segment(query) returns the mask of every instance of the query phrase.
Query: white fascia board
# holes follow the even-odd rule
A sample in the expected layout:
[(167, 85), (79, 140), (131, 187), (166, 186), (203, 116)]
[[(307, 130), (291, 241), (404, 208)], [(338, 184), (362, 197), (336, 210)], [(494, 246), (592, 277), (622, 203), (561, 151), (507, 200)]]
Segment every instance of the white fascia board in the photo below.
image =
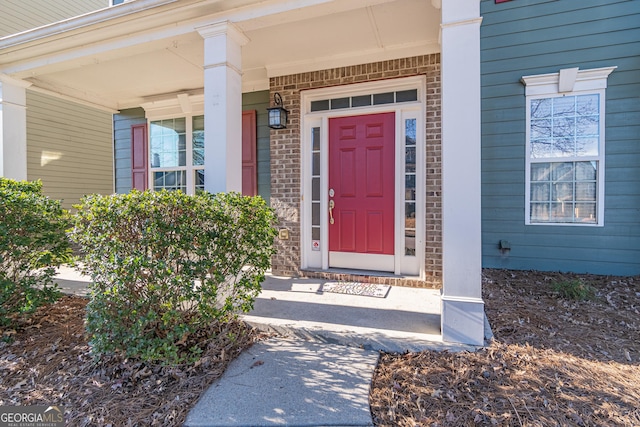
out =
[[(559, 93), (560, 72), (547, 74), (524, 76), (521, 79), (522, 84), (525, 85), (525, 92), (526, 96), (532, 96)], [(583, 70), (578, 70), (573, 91), (589, 91), (593, 90), (606, 89), (607, 85), (607, 78), (609, 74), (615, 70), (617, 66)]]
[[(206, 13), (207, 8), (222, 0), (192, 0), (188, 1), (168, 0), (136, 0), (42, 27), (0, 39), (0, 62), (6, 65), (1, 67), (7, 73), (16, 73), (42, 65), (41, 57), (46, 56), (48, 65), (77, 57), (135, 45), (149, 41), (194, 32), (196, 28), (224, 21), (235, 23), (243, 31), (247, 31), (354, 9), (376, 4), (386, 3), (394, 0), (356, 0), (352, 1), (336, 0), (273, 0)], [(124, 44), (112, 40), (125, 40)]]
[[(105, 41), (89, 45), (85, 44), (78, 48), (67, 49), (51, 53), (45, 53), (4, 65), (0, 64), (0, 70), (6, 73), (23, 77), (39, 76), (38, 68), (47, 67), (47, 73), (63, 71), (85, 65), (90, 65), (94, 63), (96, 55), (107, 52), (151, 42), (184, 34), (193, 31), (192, 27), (188, 25), (181, 26), (167, 26), (151, 31), (144, 32), (133, 35), (126, 35), (105, 39)], [(75, 60), (81, 60), (81, 64), (70, 62)], [(82, 35), (76, 35), (72, 37), (82, 38)]]

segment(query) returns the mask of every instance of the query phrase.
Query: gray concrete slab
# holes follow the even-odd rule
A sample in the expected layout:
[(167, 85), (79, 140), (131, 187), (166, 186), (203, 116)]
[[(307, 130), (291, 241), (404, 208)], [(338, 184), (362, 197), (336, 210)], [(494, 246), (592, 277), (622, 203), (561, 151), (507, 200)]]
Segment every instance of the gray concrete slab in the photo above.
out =
[(262, 330), (275, 332), (281, 335), (382, 351), (393, 352), (418, 351), (427, 349), (444, 350), (442, 349), (459, 350), (463, 347), (442, 342), (440, 330), (440, 290), (402, 287), (392, 287), (384, 298), (322, 292), (321, 285), (327, 280), (319, 279), (279, 277), (269, 274), (262, 285), (263, 289), (256, 301), (253, 310), (243, 317), (245, 321)]
[(185, 423), (188, 427), (236, 427), (289, 426), (294, 427), (315, 426), (372, 426), (368, 397), (372, 377), (378, 358), (377, 352), (337, 345), (279, 338), (258, 343), (241, 354), (228, 368), (221, 378), (209, 388), (189, 414)]
[[(252, 311), (242, 317), (246, 322), (259, 329), (297, 338), (374, 350), (397, 352), (432, 350), (473, 350), (474, 347), (443, 342), (440, 330), (440, 290), (402, 287), (392, 287), (384, 298), (322, 292), (322, 286), (327, 280), (319, 279), (280, 277), (267, 274), (262, 291), (256, 300)], [(56, 281), (63, 292), (87, 297), (90, 278), (79, 273), (71, 266), (61, 266)]]
[(54, 280), (58, 285), (61, 292), (69, 295), (86, 296), (90, 294), (89, 288), (88, 288), (91, 282), (91, 278), (78, 272), (74, 267), (68, 265), (64, 265), (57, 268), (57, 274)]

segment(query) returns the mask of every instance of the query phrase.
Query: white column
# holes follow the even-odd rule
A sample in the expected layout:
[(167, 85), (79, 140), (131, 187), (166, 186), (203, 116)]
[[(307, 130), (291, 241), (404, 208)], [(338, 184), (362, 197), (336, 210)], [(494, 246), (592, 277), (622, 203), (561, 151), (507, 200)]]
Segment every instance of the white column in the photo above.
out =
[(228, 22), (223, 22), (197, 29), (204, 40), (205, 144), (205, 190), (212, 193), (236, 191), (242, 192), (242, 99), (241, 62), (241, 47), (249, 41), (234, 25)]
[(442, 306), (442, 332), (444, 341), (481, 345), (484, 341), (484, 305), (481, 293), (481, 117), (480, 90), (480, 0), (444, 0), (442, 4), (441, 68), (442, 96), (443, 228), (443, 283)]
[(27, 136), (26, 113), (26, 89), (31, 84), (13, 79), (5, 75), (0, 75), (0, 176), (18, 180), (27, 180)]

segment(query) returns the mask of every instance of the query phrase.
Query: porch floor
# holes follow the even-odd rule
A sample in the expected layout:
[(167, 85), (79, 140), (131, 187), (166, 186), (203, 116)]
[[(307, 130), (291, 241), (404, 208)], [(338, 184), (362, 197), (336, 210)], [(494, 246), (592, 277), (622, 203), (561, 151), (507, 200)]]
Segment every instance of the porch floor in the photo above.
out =
[(246, 322), (262, 330), (275, 332), (282, 335), (335, 344), (339, 344), (366, 349), (393, 352), (418, 351), (428, 349), (461, 349), (460, 344), (443, 343), (440, 330), (440, 290), (391, 286), (385, 298), (322, 292), (321, 285), (331, 280), (316, 278), (295, 278), (267, 275), (262, 291), (255, 302), (253, 310), (243, 317)]
[[(393, 352), (448, 349), (452, 350), (473, 349), (472, 346), (443, 342), (440, 330), (440, 290), (392, 286), (384, 298), (322, 292), (321, 285), (331, 280), (316, 278), (299, 278), (283, 277), (267, 274), (262, 291), (255, 302), (254, 309), (242, 317), (246, 322), (261, 330), (277, 333), (284, 336), (366, 349)], [(81, 275), (71, 267), (60, 267), (56, 280), (62, 292), (84, 296), (88, 295), (89, 278)]]

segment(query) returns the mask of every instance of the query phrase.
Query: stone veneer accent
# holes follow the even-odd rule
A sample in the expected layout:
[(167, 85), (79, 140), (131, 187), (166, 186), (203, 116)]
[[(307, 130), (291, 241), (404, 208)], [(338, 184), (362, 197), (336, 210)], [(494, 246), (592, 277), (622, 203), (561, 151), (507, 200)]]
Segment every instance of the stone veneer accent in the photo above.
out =
[[(289, 240), (276, 239), (277, 254), (272, 257), (272, 270), (274, 275), (315, 277), (333, 280), (362, 281), (373, 283), (420, 287), (440, 288), (442, 284), (442, 207), (441, 192), (442, 186), (441, 129), (440, 54), (428, 55), (284, 76), (270, 78), (271, 99), (276, 91), (282, 95), (284, 105), (289, 111), (289, 121), (286, 129), (271, 131), (271, 205), (276, 211), (279, 221), (279, 227), (289, 229)], [(386, 79), (414, 76), (426, 75), (426, 221), (425, 280), (384, 275), (372, 276), (368, 273), (356, 274), (349, 272), (301, 271), (301, 237), (300, 222), (301, 184), (300, 91), (304, 90)]]

